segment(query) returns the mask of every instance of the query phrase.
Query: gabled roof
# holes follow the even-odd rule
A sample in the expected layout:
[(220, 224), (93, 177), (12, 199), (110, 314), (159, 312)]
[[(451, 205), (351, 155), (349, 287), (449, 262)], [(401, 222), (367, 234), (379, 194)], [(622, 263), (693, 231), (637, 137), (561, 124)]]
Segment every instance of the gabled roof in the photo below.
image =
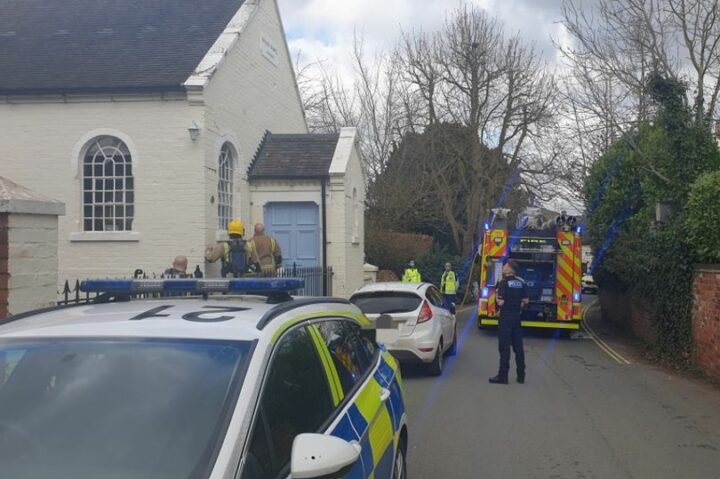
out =
[(312, 179), (329, 177), (329, 170), (339, 139), (339, 134), (277, 134), (267, 133), (261, 144), (249, 169), (248, 173), (249, 179)]
[(170, 91), (184, 91), (182, 84), (191, 74), (243, 4), (243, 0), (0, 0), (0, 94), (11, 95), (34, 94)]

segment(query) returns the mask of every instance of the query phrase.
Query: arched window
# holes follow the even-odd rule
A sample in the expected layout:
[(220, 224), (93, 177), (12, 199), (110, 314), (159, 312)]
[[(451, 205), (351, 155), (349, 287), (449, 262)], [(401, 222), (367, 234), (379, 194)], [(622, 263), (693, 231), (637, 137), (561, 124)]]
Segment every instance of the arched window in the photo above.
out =
[(83, 231), (99, 232), (108, 231), (131, 231), (134, 218), (134, 182), (132, 170), (131, 154), (126, 144), (121, 140), (112, 136), (99, 136), (90, 141), (85, 149), (85, 154), (82, 160), (83, 202)]
[(219, 157), (218, 176), (218, 209), (219, 229), (226, 229), (229, 221), (233, 218), (233, 201), (234, 179), (234, 151), (232, 145), (226, 142), (222, 146)]

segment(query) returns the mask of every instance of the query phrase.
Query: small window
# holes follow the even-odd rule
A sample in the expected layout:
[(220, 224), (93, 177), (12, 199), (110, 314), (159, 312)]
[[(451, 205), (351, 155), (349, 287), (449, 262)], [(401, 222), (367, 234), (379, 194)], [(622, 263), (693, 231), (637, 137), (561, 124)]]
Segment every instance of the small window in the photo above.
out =
[(279, 344), (273, 356), (267, 381), (264, 387), (242, 478), (247, 479), (273, 479), (288, 468), (294, 437), (301, 433), (320, 432), (320, 428), (331, 415), (334, 409), (326, 375), (323, 369), (315, 346), (306, 327), (299, 328), (287, 334)]
[(353, 222), (352, 227), (352, 233), (353, 241), (356, 241), (359, 236), (359, 212), (358, 197), (357, 188), (353, 188), (352, 197), (352, 218)]
[(429, 287), (427, 291), (426, 296), (428, 300), (432, 305), (437, 306), (443, 306), (443, 297), (441, 293), (434, 287)]
[(218, 209), (219, 229), (223, 230), (227, 229), (228, 223), (232, 219), (234, 214), (233, 209), (234, 173), (234, 151), (230, 143), (226, 143), (222, 146), (219, 158), (218, 171)]
[(83, 215), (83, 231), (131, 231), (134, 218), (134, 193), (131, 155), (125, 143), (119, 139), (111, 136), (103, 136), (93, 139), (88, 145), (82, 161)]
[(355, 385), (362, 381), (365, 374), (371, 366), (372, 358), (360, 335), (360, 327), (350, 322), (343, 320), (334, 320), (320, 323), (316, 325), (326, 343), (329, 350), (346, 396), (351, 392)]

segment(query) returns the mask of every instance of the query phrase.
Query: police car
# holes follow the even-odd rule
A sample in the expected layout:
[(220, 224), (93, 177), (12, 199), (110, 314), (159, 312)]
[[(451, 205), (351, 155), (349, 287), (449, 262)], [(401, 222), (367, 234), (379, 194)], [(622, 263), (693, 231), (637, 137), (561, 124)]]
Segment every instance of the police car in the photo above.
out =
[[(18, 479), (152, 479), (406, 478), (407, 422), (399, 369), (392, 357), (372, 340), (368, 322), (360, 310), (343, 299), (292, 299), (289, 293), (302, 287), (302, 280), (289, 279), (173, 280), (110, 280), (84, 281), (82, 290), (100, 293), (94, 304), (46, 309), (14, 316), (0, 326), (0, 477)], [(172, 295), (150, 300), (129, 299), (153, 294)]]

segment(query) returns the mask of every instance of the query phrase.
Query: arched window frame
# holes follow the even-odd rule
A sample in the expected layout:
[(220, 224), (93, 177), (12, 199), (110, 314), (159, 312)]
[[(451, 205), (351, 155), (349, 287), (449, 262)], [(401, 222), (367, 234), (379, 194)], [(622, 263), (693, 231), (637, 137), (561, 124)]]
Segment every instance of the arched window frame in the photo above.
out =
[(134, 156), (130, 147), (125, 139), (111, 134), (100, 134), (93, 137), (85, 143), (78, 158), (80, 171), (81, 201), (81, 230), (86, 233), (132, 232), (135, 215)]
[(228, 223), (235, 215), (234, 207), (235, 175), (238, 158), (237, 151), (233, 144), (229, 141), (225, 141), (222, 145), (218, 157), (218, 176), (217, 191), (218, 225), (219, 230), (226, 230)]

